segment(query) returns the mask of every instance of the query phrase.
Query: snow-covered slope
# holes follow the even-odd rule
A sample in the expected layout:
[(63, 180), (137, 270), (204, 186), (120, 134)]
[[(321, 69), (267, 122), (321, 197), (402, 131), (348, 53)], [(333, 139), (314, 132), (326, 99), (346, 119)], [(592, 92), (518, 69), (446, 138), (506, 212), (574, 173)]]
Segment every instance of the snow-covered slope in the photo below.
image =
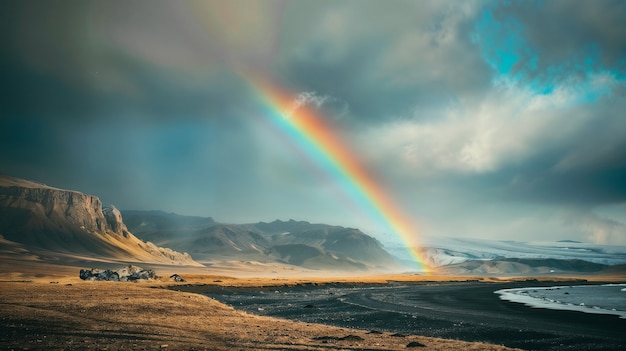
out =
[[(443, 238), (430, 238), (424, 241), (423, 247), (417, 249), (421, 254), (426, 264), (432, 267), (436, 267), (476, 260), (490, 260), (508, 258), (541, 259), (559, 259), (566, 260), (577, 259), (600, 264), (613, 265), (626, 263), (626, 246), (602, 245), (570, 241), (544, 242), (502, 241), (481, 239), (441, 237)], [(386, 245), (386, 249), (391, 253), (406, 261), (410, 258), (406, 249), (398, 246)]]

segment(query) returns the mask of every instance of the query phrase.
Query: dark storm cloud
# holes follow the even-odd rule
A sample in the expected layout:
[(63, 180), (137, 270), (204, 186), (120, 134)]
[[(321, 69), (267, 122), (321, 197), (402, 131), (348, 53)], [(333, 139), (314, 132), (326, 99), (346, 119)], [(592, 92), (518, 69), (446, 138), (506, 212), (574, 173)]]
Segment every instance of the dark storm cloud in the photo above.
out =
[[(96, 2), (3, 2), (0, 11), (2, 54), (0, 58), (1, 91), (2, 95), (0, 126), (0, 172), (99, 195), (119, 205), (142, 208), (166, 199), (171, 199), (171, 206), (179, 206), (203, 189), (214, 195), (222, 189), (229, 194), (228, 187), (214, 187), (225, 179), (243, 184), (241, 164), (253, 166), (254, 162), (250, 137), (240, 113), (248, 108), (249, 90), (234, 73), (216, 68), (205, 53), (185, 60), (186, 52), (179, 54), (186, 45), (201, 44), (194, 40), (180, 44), (186, 30), (181, 23), (173, 28), (163, 25), (165, 18), (176, 19), (175, 15), (164, 13), (155, 18), (147, 16), (148, 8), (123, 6)], [(143, 27), (132, 20), (134, 16), (149, 23)], [(140, 38), (122, 45), (119, 38), (136, 38)], [(188, 200), (186, 209), (198, 204)], [(165, 186), (173, 181), (180, 186)], [(156, 24), (165, 30), (155, 31)]]
[[(547, 91), (563, 97), (562, 106), (542, 117), (555, 123), (544, 124), (542, 136), (533, 140), (530, 151), (521, 159), (513, 156), (508, 164), (503, 164), (491, 172), (473, 176), (482, 184), (479, 188), (497, 188), (499, 194), (509, 199), (564, 205), (589, 206), (626, 202), (626, 147), (623, 136), (626, 131), (626, 123), (623, 117), (626, 98), (623, 79), (626, 68), (626, 2), (609, 0), (592, 2), (580, 1), (491, 2), (477, 18), (478, 40), (486, 54), (486, 59), (497, 65), (496, 69), (515, 78), (517, 84), (527, 84), (532, 89), (539, 91), (539, 96)], [(518, 121), (518, 130), (523, 132), (526, 118)], [(566, 94), (552, 92), (556, 87)], [(506, 120), (507, 116), (500, 116), (498, 120)], [(507, 65), (512, 65), (509, 73)], [(507, 137), (515, 139), (515, 134)]]
[(520, 197), (552, 203), (573, 205), (578, 204), (594, 206), (603, 204), (626, 203), (626, 187), (623, 180), (626, 179), (626, 167), (621, 165), (614, 168), (599, 168), (565, 172), (559, 172), (534, 170), (534, 172), (515, 179), (513, 193)]
[[(141, 145), (129, 144), (124, 140), (136, 138), (136, 133), (117, 133), (124, 130), (160, 128), (166, 129), (172, 124), (219, 120), (220, 128), (242, 128), (236, 109), (246, 107), (242, 97), (248, 93), (237, 81), (223, 75), (219, 76), (203, 77), (206, 81), (175, 70), (166, 70), (129, 58), (121, 58), (116, 61), (116, 72), (133, 85), (133, 91), (99, 89), (96, 75), (78, 81), (60, 71), (40, 70), (15, 56), (4, 56), (0, 69), (4, 84), (1, 89), (3, 98), (0, 125), (0, 161), (2, 172), (88, 192), (101, 194), (122, 193), (116, 200), (119, 204), (130, 203), (123, 194), (136, 193), (123, 191), (130, 182), (133, 172), (140, 165), (146, 166), (145, 171), (158, 176), (165, 169), (174, 169), (162, 149), (170, 147), (191, 136), (173, 135), (169, 143), (155, 138), (143, 140), (152, 144)], [(160, 159), (161, 165), (146, 165), (133, 150), (144, 147), (152, 150), (153, 159)], [(88, 140), (78, 138), (96, 125), (101, 131)], [(199, 172), (192, 161), (185, 165), (193, 172)], [(233, 152), (240, 159), (245, 160), (241, 153)], [(67, 68), (71, 69), (72, 63), (67, 62)], [(130, 155), (138, 156), (140, 160), (134, 159)], [(166, 182), (166, 178), (154, 176)]]
[[(227, 73), (206, 75), (200, 77), (176, 70), (157, 67), (149, 63), (128, 57), (115, 57), (115, 75), (123, 76), (126, 82), (132, 86), (128, 92), (123, 89), (112, 90), (99, 87), (99, 80), (106, 80), (112, 69), (100, 73), (97, 67), (89, 72), (89, 77), (81, 77), (82, 82), (78, 82), (60, 71), (45, 72), (18, 60), (8, 61), (8, 56), (0, 67), (5, 84), (2, 89), (3, 95), (6, 99), (3, 105), (4, 113), (9, 116), (47, 118), (55, 118), (58, 122), (67, 121), (82, 121), (101, 118), (108, 115), (143, 116), (157, 121), (163, 119), (213, 118), (227, 113), (230, 106), (241, 105), (246, 89), (238, 80)], [(61, 64), (69, 71), (75, 63), (69, 61)]]
[[(472, 41), (474, 13), (480, 7), (473, 1), (458, 7), (442, 2), (423, 3), (418, 6), (409, 2), (401, 2), (392, 7), (373, 2), (364, 7), (362, 2), (343, 2), (337, 4), (330, 10), (318, 14), (319, 18), (308, 30), (300, 33), (293, 50), (283, 55), (277, 74), (285, 76), (290, 86), (297, 89), (331, 95), (346, 102), (350, 107), (351, 115), (361, 122), (378, 122), (415, 115), (432, 107), (475, 96), (489, 87), (492, 78), (490, 68), (483, 60), (480, 52)], [(377, 21), (365, 21), (364, 18), (377, 18)], [(420, 118), (430, 118), (425, 113)]]
[(89, 110), (90, 102), (94, 98), (90, 94), (62, 82), (57, 79), (34, 72), (17, 65), (12, 65), (1, 59), (0, 72), (3, 83), (0, 87), (0, 92), (2, 96), (0, 126), (0, 162), (4, 172), (26, 172), (34, 172), (33, 176), (42, 176), (46, 173), (52, 173), (56, 169), (68, 167), (67, 159), (62, 146), (65, 135), (65, 128), (70, 121), (77, 121), (76, 117), (84, 115)]
[(561, 85), (551, 94), (542, 94), (515, 83), (497, 86), (478, 104), (472, 103), (449, 107), (435, 121), (423, 122), (407, 120), (372, 130), (360, 136), (355, 143), (368, 152), (368, 159), (375, 169), (386, 170), (383, 174), (404, 192), (420, 194), (421, 184), (444, 189), (459, 196), (491, 202), (501, 200), (565, 206), (573, 205), (589, 207), (626, 202), (625, 189), (626, 148), (623, 137), (626, 133), (626, 120), (622, 117), (626, 104), (622, 83), (608, 74), (594, 77), (588, 86)]
[(522, 164), (524, 169), (514, 166), (510, 168), (520, 171), (511, 184), (513, 193), (522, 198), (527, 198), (563, 204), (576, 204), (588, 206), (626, 202), (626, 142), (623, 136), (626, 135), (626, 121), (623, 117), (623, 112), (626, 107), (626, 96), (620, 92), (620, 84), (614, 92), (577, 107), (574, 111), (564, 114), (562, 129), (569, 128), (568, 122), (576, 119), (575, 113), (583, 117), (584, 122), (571, 131), (567, 137), (551, 145), (548, 140), (538, 146), (537, 154)]
[(501, 44), (511, 40), (520, 40), (511, 53), (519, 57), (513, 69), (533, 79), (543, 80), (562, 79), (574, 74), (583, 75), (590, 70), (607, 69), (626, 74), (626, 32), (623, 27), (626, 22), (626, 2), (619, 0), (579, 1), (554, 0), (554, 1), (497, 2), (491, 9), (495, 20), (506, 25), (494, 29), (490, 34), (495, 41)]
[[(220, 119), (231, 122), (235, 114), (233, 106), (240, 108), (247, 90), (231, 73), (212, 70), (193, 72), (186, 67), (160, 66), (149, 58), (122, 49), (109, 38), (116, 26), (96, 21), (107, 8), (95, 8), (93, 2), (53, 2), (38, 3), (25, 2), (4, 2), (0, 11), (1, 36), (3, 44), (0, 64), (2, 111), (0, 134), (1, 158), (6, 168), (13, 164), (38, 165), (55, 165), (59, 168), (71, 167), (64, 141), (71, 136), (69, 131), (103, 120), (112, 125), (119, 121), (136, 120), (145, 123), (168, 123), (174, 121)], [(163, 42), (164, 51), (171, 44)]]
[(516, 201), (564, 206), (582, 206), (586, 208), (601, 205), (621, 203), (626, 203), (626, 155), (623, 151), (626, 144), (615, 145), (620, 149), (616, 155), (618, 159), (612, 159), (608, 162), (582, 168), (563, 170), (555, 169), (554, 165), (560, 161), (561, 152), (546, 152), (526, 161), (523, 165), (509, 167), (498, 172), (477, 177), (466, 178), (466, 184), (486, 191), (488, 188), (490, 197), (495, 200)]
[[(524, 201), (539, 202), (569, 206), (581, 206), (590, 207), (609, 204), (626, 203), (626, 142), (622, 139), (611, 138), (610, 132), (606, 130), (589, 126), (589, 134), (579, 135), (579, 139), (570, 140), (570, 144), (561, 144), (552, 150), (548, 149), (519, 165), (506, 168), (500, 174), (505, 197)], [(613, 125), (623, 133), (626, 127)], [(591, 135), (602, 136), (603, 140), (594, 139)], [(579, 159), (570, 164), (570, 157)]]
[[(527, 208), (584, 208), (625, 202), (625, 103), (624, 2), (612, 1), (491, 2), (487, 1), (244, 1), (45, 1), (5, 1), (0, 4), (1, 74), (0, 171), (98, 195), (122, 208), (157, 209), (233, 220), (270, 220), (276, 217), (325, 221), (340, 225), (359, 226), (358, 214), (339, 200), (342, 185), (323, 175), (325, 165), (311, 165), (294, 140), (291, 145), (265, 114), (274, 112), (245, 74), (250, 72), (274, 82), (334, 121), (348, 145), (388, 192), (406, 201), (397, 203), (416, 210), (411, 215), (427, 217), (435, 228), (441, 220), (462, 233), (465, 227), (486, 228), (497, 237), (501, 222), (529, 215), (524, 231), (542, 227), (542, 219)], [(501, 211), (498, 221), (489, 216), (494, 207)], [(460, 216), (472, 223), (454, 222)]]

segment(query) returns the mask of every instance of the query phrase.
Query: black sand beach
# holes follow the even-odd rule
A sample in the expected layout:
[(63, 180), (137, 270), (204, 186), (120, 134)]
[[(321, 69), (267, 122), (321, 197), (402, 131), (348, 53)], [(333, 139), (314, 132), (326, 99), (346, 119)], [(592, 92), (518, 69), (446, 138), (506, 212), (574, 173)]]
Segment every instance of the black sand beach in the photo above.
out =
[(330, 284), (318, 285), (311, 284), (288, 287), (240, 288), (209, 286), (180, 286), (176, 289), (205, 294), (242, 310), (257, 314), (376, 331), (396, 332), (400, 338), (404, 334), (430, 336), (470, 341), (481, 341), (530, 350), (626, 350), (626, 320), (615, 316), (532, 308), (519, 304), (500, 300), (495, 290), (520, 287), (566, 285), (571, 283), (539, 282), (533, 281), (511, 283), (454, 282), (442, 283), (392, 283), (381, 285)]

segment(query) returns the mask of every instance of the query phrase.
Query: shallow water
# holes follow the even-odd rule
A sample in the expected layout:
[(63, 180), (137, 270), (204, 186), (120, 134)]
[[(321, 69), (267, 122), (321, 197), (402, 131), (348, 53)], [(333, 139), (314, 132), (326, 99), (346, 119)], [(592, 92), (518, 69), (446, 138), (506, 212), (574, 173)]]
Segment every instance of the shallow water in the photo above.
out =
[(530, 307), (578, 311), (586, 313), (619, 315), (622, 318), (626, 318), (626, 284), (604, 284), (602, 285), (583, 285), (540, 287), (533, 287), (510, 289), (504, 289), (496, 291), (500, 298), (508, 301), (522, 303)]

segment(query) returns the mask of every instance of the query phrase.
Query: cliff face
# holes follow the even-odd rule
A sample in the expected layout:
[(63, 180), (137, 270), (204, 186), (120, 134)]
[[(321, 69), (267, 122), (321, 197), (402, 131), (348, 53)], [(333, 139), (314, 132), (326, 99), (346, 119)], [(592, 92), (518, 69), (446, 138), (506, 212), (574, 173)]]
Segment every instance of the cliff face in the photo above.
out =
[(63, 219), (89, 232), (105, 232), (108, 230), (107, 223), (102, 210), (102, 202), (95, 196), (82, 194), (78, 192), (59, 190), (52, 188), (29, 188), (16, 186), (6, 187), (0, 185), (0, 205), (5, 208), (12, 208), (28, 210), (32, 211), (34, 215), (43, 215), (49, 219)]
[(189, 255), (143, 242), (130, 233), (123, 221), (120, 211), (112, 205), (103, 209), (100, 198), (74, 191), (59, 189), (36, 183), (0, 175), (0, 235), (11, 241), (26, 245), (30, 248), (67, 253), (111, 258), (136, 260), (150, 262), (198, 265)]
[(128, 237), (129, 233), (127, 226), (124, 224), (121, 213), (115, 206), (111, 205), (102, 210), (103, 213), (106, 220), (107, 228), (114, 233), (123, 235), (124, 237)]

